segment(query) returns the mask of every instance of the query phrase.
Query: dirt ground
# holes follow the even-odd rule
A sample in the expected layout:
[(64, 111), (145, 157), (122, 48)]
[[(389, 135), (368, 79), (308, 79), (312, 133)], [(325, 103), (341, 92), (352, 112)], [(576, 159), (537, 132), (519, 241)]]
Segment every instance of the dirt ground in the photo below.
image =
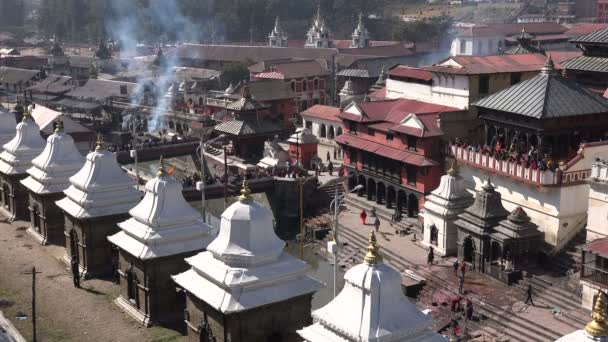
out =
[[(67, 268), (59, 259), (65, 253), (62, 246), (40, 246), (25, 231), (28, 223), (19, 221), (10, 224), (0, 218), (0, 309), (28, 341), (32, 339), (31, 308), (31, 275), (22, 274), (35, 266), (41, 273), (37, 275), (37, 313), (38, 341), (170, 341), (182, 341), (186, 339), (178, 331), (160, 327), (144, 328), (120, 310), (113, 302), (119, 291), (118, 286), (107, 280), (88, 280), (81, 283), (82, 289), (73, 288), (72, 280)], [(27, 319), (19, 321), (16, 317), (22, 314), (27, 315)]]

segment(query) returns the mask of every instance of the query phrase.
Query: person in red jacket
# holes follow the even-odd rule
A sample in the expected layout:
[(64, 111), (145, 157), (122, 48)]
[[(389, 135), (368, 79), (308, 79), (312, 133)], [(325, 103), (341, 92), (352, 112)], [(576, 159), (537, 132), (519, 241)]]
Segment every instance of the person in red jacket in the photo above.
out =
[(363, 208), (360, 214), (360, 217), (362, 225), (365, 225), (366, 224), (366, 220), (367, 216), (366, 212)]

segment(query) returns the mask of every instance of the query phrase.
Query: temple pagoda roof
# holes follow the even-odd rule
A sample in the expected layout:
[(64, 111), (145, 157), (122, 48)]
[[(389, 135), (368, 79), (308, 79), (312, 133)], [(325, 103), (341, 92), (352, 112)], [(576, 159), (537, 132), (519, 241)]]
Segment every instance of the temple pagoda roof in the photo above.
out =
[(608, 44), (608, 28), (604, 28), (593, 32), (570, 39), (569, 42), (574, 43), (583, 44), (589, 44), (593, 45), (598, 44)]
[(283, 129), (279, 125), (266, 119), (257, 120), (254, 118), (247, 118), (243, 119), (236, 119), (224, 122), (219, 124), (214, 127), (214, 130), (218, 132), (237, 136), (258, 135), (264, 135), (279, 132)]
[(579, 85), (573, 81), (565, 78), (555, 71), (553, 63), (549, 55), (544, 68), (539, 75), (530, 79), (523, 81), (503, 90), (477, 101), (474, 105), (481, 108), (505, 112), (522, 115), (538, 119), (576, 116), (608, 112), (608, 100)]

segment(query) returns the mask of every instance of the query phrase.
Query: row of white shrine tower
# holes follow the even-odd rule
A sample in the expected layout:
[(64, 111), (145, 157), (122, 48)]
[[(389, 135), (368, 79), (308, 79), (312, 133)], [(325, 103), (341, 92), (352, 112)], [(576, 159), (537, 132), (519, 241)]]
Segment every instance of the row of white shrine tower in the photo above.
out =
[[(239, 200), (223, 212), (219, 229), (205, 223), (203, 217), (183, 197), (181, 183), (167, 173), (161, 156), (157, 176), (147, 182), (143, 194), (136, 188), (135, 183), (120, 167), (114, 154), (106, 150), (99, 137), (94, 151), (83, 158), (69, 135), (63, 132), (61, 122), (57, 122), (55, 132), (44, 141), (39, 128), (26, 109), (21, 122), (16, 125), (15, 112), (0, 112), (0, 142), (4, 151), (0, 154), (0, 213), (11, 219), (30, 219), (28, 233), (43, 244), (54, 242), (66, 245), (65, 261), (70, 264), (76, 257), (83, 277), (102, 277), (111, 273), (119, 273), (120, 295), (115, 301), (122, 309), (144, 325), (161, 324), (183, 319), (187, 326), (188, 339), (192, 341), (308, 341), (312, 342), (399, 341), (435, 342), (448, 340), (431, 329), (432, 319), (420, 311), (403, 295), (400, 273), (382, 262), (374, 233), (370, 233), (368, 250), (363, 262), (346, 272), (344, 288), (333, 300), (320, 309), (311, 312), (311, 297), (326, 285), (308, 275), (310, 265), (284, 252), (285, 243), (275, 235), (272, 211), (252, 199), (247, 183), (243, 183)], [(559, 341), (603, 341), (607, 333), (605, 296), (601, 293), (592, 322), (585, 328)]]

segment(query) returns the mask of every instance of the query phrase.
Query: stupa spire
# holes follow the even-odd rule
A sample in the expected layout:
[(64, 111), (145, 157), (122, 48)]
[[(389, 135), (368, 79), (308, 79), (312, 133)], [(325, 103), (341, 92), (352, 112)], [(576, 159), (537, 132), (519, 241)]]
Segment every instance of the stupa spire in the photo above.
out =
[(380, 254), (379, 254), (376, 237), (374, 232), (373, 229), (370, 233), (368, 248), (368, 251), (364, 258), (364, 262), (368, 264), (369, 265), (374, 265), (380, 261), (382, 260), (382, 258)]
[(165, 169), (164, 163), (164, 159), (162, 155), (161, 154), (159, 161), (159, 167), (157, 173), (157, 177), (163, 177), (167, 175), (167, 173)]
[(243, 203), (247, 204), (252, 202), (251, 192), (249, 188), (247, 180), (243, 180), (241, 192), (241, 195), (239, 196), (239, 200), (242, 204)]
[(98, 133), (97, 138), (95, 151), (98, 152), (102, 151), (104, 149), (105, 145), (101, 133)]
[(592, 317), (593, 320), (585, 326), (585, 331), (589, 334), (595, 337), (599, 337), (608, 336), (608, 325), (606, 321), (608, 314), (607, 306), (606, 299), (607, 301), (606, 295), (603, 291), (599, 291), (594, 307)]

